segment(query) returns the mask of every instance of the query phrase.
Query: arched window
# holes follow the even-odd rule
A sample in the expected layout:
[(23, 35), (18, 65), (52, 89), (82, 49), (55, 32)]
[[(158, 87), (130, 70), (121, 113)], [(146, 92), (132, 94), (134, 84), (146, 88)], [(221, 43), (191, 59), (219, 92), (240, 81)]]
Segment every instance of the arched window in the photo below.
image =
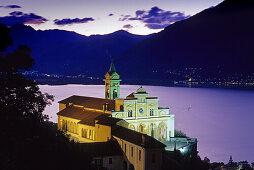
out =
[(124, 111), (124, 106), (122, 104), (120, 107), (120, 111)]
[(106, 98), (109, 98), (109, 89), (107, 89), (106, 94)]
[(117, 98), (117, 91), (118, 90), (114, 89), (113, 94), (113, 99)]
[(69, 131), (73, 133), (73, 122), (71, 122), (70, 125), (71, 125), (70, 129), (71, 130)]
[(68, 127), (67, 131), (70, 131), (70, 122), (68, 120), (68, 126), (67, 129)]
[(134, 130), (135, 130), (135, 126), (131, 124), (129, 125), (129, 129)]
[(77, 133), (77, 126), (75, 122), (74, 125), (74, 133)]
[(144, 124), (140, 124), (139, 127), (139, 132), (144, 133), (146, 133), (146, 129)]
[(132, 110), (128, 110), (128, 117), (132, 117)]
[(82, 127), (81, 132), (81, 136), (84, 137), (84, 129)]
[(87, 129), (84, 129), (84, 138), (87, 138)]
[(92, 132), (93, 131), (89, 130), (89, 139), (92, 139)]
[(154, 109), (150, 109), (150, 116), (154, 116)]
[(150, 127), (151, 129), (151, 136), (154, 137), (154, 124), (152, 122)]
[(161, 140), (165, 140), (167, 136), (166, 126), (165, 123), (160, 123), (158, 127), (158, 136)]

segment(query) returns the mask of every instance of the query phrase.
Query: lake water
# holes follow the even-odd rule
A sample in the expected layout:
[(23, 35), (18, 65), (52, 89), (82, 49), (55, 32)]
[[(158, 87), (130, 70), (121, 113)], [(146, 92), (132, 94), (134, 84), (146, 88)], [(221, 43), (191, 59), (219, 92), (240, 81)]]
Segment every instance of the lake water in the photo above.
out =
[[(190, 137), (197, 138), (199, 155), (203, 158), (206, 156), (213, 162), (218, 161), (227, 163), (231, 154), (234, 161), (240, 161), (245, 160), (253, 162), (254, 160), (254, 91), (235, 90), (223, 89), (190, 88), (176, 87), (148, 86), (143, 86), (151, 96), (159, 97), (159, 106), (164, 107), (169, 105), (170, 113), (175, 115), (175, 128), (185, 132)], [(52, 122), (57, 122), (58, 103), (57, 102), (72, 95), (91, 96), (104, 98), (104, 85), (62, 85), (58, 86), (40, 85), (41, 92), (46, 92), (55, 96), (55, 101), (45, 109), (44, 113), (49, 115)], [(132, 85), (121, 85), (120, 90), (121, 97), (123, 98), (132, 92), (137, 90), (140, 86)]]

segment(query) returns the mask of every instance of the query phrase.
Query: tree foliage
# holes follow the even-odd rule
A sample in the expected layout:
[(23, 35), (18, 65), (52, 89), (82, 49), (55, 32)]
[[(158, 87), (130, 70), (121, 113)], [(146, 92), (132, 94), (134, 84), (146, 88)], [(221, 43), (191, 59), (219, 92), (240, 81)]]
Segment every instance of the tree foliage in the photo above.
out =
[(5, 51), (10, 44), (11, 46), (11, 39), (8, 35), (9, 31), (7, 27), (4, 27), (4, 25), (0, 24), (0, 31), (1, 37), (1, 42), (0, 51), (1, 49), (0, 58), (0, 115), (2, 120), (8, 119), (13, 121), (26, 120), (31, 120), (38, 123), (48, 118), (44, 115), (42, 113), (47, 105), (53, 100), (53, 96), (46, 94), (42, 94), (39, 89), (35, 82), (36, 81), (26, 79), (24, 75), (20, 72), (23, 70), (29, 70), (34, 65), (34, 61), (31, 55), (31, 50), (29, 47), (22, 45), (17, 48), (14, 52), (10, 53)]
[(0, 143), (0, 165), (1, 169), (89, 169), (90, 161), (89, 157), (84, 152), (78, 143), (70, 142), (69, 138), (60, 132), (57, 131), (57, 125), (48, 121), (48, 117), (43, 114), (45, 107), (53, 101), (53, 96), (47, 94), (43, 94), (39, 89), (34, 80), (27, 79), (22, 73), (23, 70), (29, 70), (33, 66), (34, 61), (31, 55), (31, 49), (26, 46), (20, 46), (12, 52), (6, 52), (8, 46), (12, 45), (12, 41), (8, 34), (11, 31), (5, 26), (0, 23), (0, 106), (0, 134), (1, 138)]

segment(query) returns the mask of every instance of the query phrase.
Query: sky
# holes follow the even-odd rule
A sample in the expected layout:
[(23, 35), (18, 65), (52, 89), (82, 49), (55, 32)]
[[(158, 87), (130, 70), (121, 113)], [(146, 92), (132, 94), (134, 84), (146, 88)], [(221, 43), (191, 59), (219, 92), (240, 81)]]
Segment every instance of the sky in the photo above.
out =
[(80, 34), (88, 36), (92, 34), (107, 34), (122, 29), (134, 34), (146, 35), (151, 33), (155, 33), (160, 31), (167, 26), (181, 20), (188, 18), (205, 9), (219, 4), (223, 0), (144, 0), (0, 0), (0, 22), (10, 26), (16, 23), (21, 23), (32, 26), (35, 30), (59, 29), (63, 30), (74, 31)]

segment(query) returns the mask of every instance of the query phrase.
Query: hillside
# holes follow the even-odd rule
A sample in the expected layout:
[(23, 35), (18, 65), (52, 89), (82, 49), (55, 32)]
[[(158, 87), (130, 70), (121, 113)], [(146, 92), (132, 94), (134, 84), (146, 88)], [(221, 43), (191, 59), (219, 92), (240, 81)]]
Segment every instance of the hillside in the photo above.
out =
[(143, 41), (121, 54), (122, 64), (121, 71), (125, 73), (128, 69), (134, 71), (138, 66), (144, 76), (152, 70), (163, 72), (169, 69), (191, 67), (198, 67), (207, 68), (210, 72), (209, 74), (217, 73), (216, 72), (218, 68), (224, 70), (224, 73), (240, 73), (253, 72), (254, 52), (253, 44), (254, 34), (254, 24), (253, 20), (254, 14), (254, 1), (250, 0), (225, 0), (225, 1), (214, 7), (205, 10), (185, 20), (178, 22), (167, 27), (162, 31), (154, 36)]
[(122, 30), (117, 31), (110, 34), (103, 35), (99, 35), (85, 36), (72, 32), (61, 30), (50, 30), (40, 31), (42, 30), (35, 31), (32, 27), (19, 24), (15, 24), (11, 29), (10, 35), (12, 36), (15, 48), (17, 45), (26, 44), (32, 48), (32, 55), (34, 58), (36, 63), (33, 70), (38, 70), (39, 72), (59, 74), (69, 75), (74, 74), (87, 74), (100, 75), (105, 72), (110, 64), (110, 59), (109, 54), (114, 56), (118, 55), (129, 48), (134, 45), (138, 42), (150, 36), (135, 35)]

